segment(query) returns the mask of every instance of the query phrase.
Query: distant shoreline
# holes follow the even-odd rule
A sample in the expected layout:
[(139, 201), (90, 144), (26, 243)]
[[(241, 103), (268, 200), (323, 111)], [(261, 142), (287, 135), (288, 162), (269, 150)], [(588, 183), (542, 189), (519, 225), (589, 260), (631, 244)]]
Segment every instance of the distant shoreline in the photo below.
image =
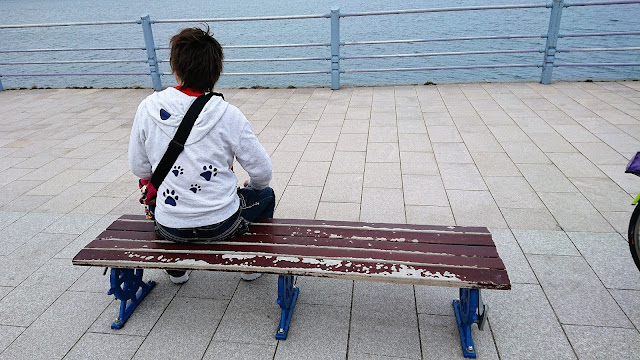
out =
[[(368, 84), (362, 85), (346, 84), (342, 86), (346, 88), (377, 87), (400, 86), (428, 86), (458, 84), (484, 84), (517, 83), (540, 83), (536, 81), (526, 80), (513, 80), (511, 81), (486, 81), (464, 82), (457, 81), (436, 83), (429, 82), (422, 84), (418, 83), (408, 84), (378, 84), (372, 85)], [(98, 86), (90, 86), (40, 87), (35, 85), (30, 87), (20, 87), (4, 88), (5, 91), (26, 90), (57, 90), (61, 89), (76, 90), (103, 89), (107, 90), (128, 89), (151, 90), (152, 86), (131, 85), (133, 86), (116, 86), (112, 87), (106, 86), (102, 87)], [(257, 90), (264, 89), (291, 89), (328, 88), (331, 86), (291, 86), (293, 85), (278, 87), (280, 86), (268, 86), (254, 85), (249, 87), (242, 86), (236, 87), (217, 87), (216, 89), (225, 89), (236, 90), (253, 89)], [(607, 82), (639, 82), (640, 78), (634, 79), (594, 79), (572, 80), (557, 80), (551, 84), (570, 82), (592, 82), (596, 83)], [(166, 86), (162, 88), (165, 89), (172, 86)]]

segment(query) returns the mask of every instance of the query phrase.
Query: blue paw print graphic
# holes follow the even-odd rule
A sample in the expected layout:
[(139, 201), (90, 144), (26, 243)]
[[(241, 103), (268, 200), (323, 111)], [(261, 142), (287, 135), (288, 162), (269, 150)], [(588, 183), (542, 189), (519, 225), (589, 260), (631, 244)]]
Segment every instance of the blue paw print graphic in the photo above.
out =
[(193, 192), (194, 193), (200, 192), (201, 188), (198, 184), (191, 184), (191, 186), (189, 190)]
[(182, 167), (178, 165), (179, 166), (174, 166), (172, 172), (176, 177), (183, 174), (183, 169)]
[(176, 190), (172, 190), (166, 189), (168, 190), (163, 191), (163, 196), (166, 197), (165, 201), (165, 205), (166, 204), (173, 206), (176, 206), (179, 198), (175, 191)]
[(203, 171), (200, 175), (201, 176), (205, 179), (205, 180), (210, 181), (211, 178), (216, 176), (217, 174), (217, 168), (213, 168), (212, 165), (208, 165), (210, 166), (203, 166), (204, 173)]

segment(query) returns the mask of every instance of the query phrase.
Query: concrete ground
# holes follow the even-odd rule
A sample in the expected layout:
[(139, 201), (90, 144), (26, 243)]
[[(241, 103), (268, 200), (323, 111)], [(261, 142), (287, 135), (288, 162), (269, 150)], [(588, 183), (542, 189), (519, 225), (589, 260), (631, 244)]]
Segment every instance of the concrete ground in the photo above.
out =
[[(480, 359), (640, 359), (640, 273), (629, 256), (626, 232), (633, 197), (640, 191), (640, 179), (624, 173), (626, 163), (640, 148), (640, 82), (607, 82), (599, 83), (516, 83), (346, 88), (335, 92), (325, 88), (225, 90), (226, 98), (246, 114), (273, 161), (275, 172), (272, 184), (279, 198), (276, 217), (288, 217), (490, 227), (513, 284), (512, 291), (484, 291), (484, 300), (490, 305), (489, 327), (473, 331)], [(137, 105), (151, 90), (61, 90), (0, 91), (0, 359), (386, 359), (391, 358), (462, 359), (451, 303), (457, 289), (308, 278), (297, 279), (301, 291), (287, 341), (273, 339), (280, 313), (276, 300), (276, 276), (266, 275), (252, 283), (242, 282), (236, 273), (194, 272), (186, 285), (173, 285), (159, 270), (144, 273), (159, 283), (122, 330), (110, 330), (119, 304), (106, 294), (109, 282), (102, 269), (71, 266), (71, 257), (123, 213), (141, 213), (136, 178), (128, 172), (127, 151), (129, 130)], [(240, 182), (246, 178), (241, 169), (236, 168)]]

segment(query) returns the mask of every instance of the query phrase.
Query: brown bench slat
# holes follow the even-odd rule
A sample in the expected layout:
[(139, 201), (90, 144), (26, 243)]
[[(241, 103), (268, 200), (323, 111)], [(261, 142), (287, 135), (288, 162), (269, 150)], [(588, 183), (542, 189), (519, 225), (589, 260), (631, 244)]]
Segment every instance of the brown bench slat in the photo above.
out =
[[(325, 226), (338, 226), (364, 228), (395, 229), (403, 229), (420, 230), (445, 232), (478, 233), (490, 234), (489, 230), (485, 227), (446, 226), (419, 225), (413, 224), (372, 223), (337, 221), (303, 219), (286, 219), (279, 218), (275, 219), (259, 219), (256, 223), (285, 224), (305, 226), (303, 225)], [(152, 221), (146, 219), (144, 215), (132, 215), (124, 215), (119, 219), (132, 220), (137, 220)]]
[[(334, 246), (367, 249), (373, 249), (393, 251), (415, 251), (427, 253), (445, 254), (474, 257), (491, 257), (498, 258), (499, 256), (494, 246), (475, 246), (440, 244), (396, 242), (371, 240), (358, 240), (350, 239), (328, 238), (288, 237), (259, 235), (241, 235), (233, 239), (233, 243), (268, 244), (293, 244), (309, 246)], [(107, 230), (99, 235), (97, 239), (128, 240), (163, 240), (161, 237), (153, 232), (142, 232)], [(192, 248), (201, 249), (206, 248), (210, 245), (206, 243), (191, 243), (187, 245), (180, 245), (184, 248)], [(167, 241), (161, 245), (172, 243)]]
[(121, 217), (108, 226), (107, 230), (135, 231), (154, 231), (154, 221), (145, 219), (128, 220)]
[[(385, 240), (403, 242), (421, 242), (447, 244), (482, 245), (494, 246), (494, 244), (490, 234), (456, 233), (418, 232), (410, 232), (398, 230), (390, 231), (389, 230), (364, 228), (360, 229), (350, 228), (332, 228), (328, 230), (324, 228), (318, 228), (299, 226), (279, 225), (262, 225), (258, 223), (250, 226), (250, 234), (285, 236), (299, 236), (332, 238), (337, 237), (356, 239)], [(111, 230), (136, 231), (153, 231), (154, 223), (148, 220), (142, 221), (125, 221), (121, 220), (115, 222), (106, 229)]]
[(123, 214), (117, 219), (130, 220), (137, 220), (154, 221), (152, 220), (147, 219), (145, 215), (135, 214)]
[[(95, 239), (126, 239), (133, 240), (156, 241), (160, 241), (165, 239), (156, 233), (152, 231), (134, 231), (112, 230), (105, 230)], [(167, 242), (172, 242), (168, 240), (164, 240)]]
[(385, 231), (378, 229), (365, 229), (333, 228), (329, 230), (322, 228), (314, 228), (282, 225), (280, 226), (272, 226), (254, 225), (250, 227), (250, 234), (286, 236), (299, 236), (333, 238), (338, 237), (349, 239), (362, 239), (392, 241), (403, 242), (418, 242), (448, 244), (483, 245), (494, 245), (490, 235), (486, 234), (423, 233), (419, 232)]
[(163, 253), (171, 257), (173, 252), (182, 251), (188, 253), (199, 253), (203, 254), (216, 252), (253, 254), (257, 253), (276, 256), (298, 256), (312, 258), (322, 258), (326, 259), (339, 258), (361, 259), (367, 261), (373, 261), (461, 267), (472, 267), (492, 269), (504, 269), (504, 263), (498, 258), (470, 257), (452, 255), (402, 251), (391, 251), (370, 249), (308, 246), (293, 244), (282, 245), (274, 244), (254, 244), (245, 245), (236, 242), (226, 243), (212, 243), (207, 246), (197, 250), (183, 244), (160, 244), (163, 246), (144, 246), (150, 244), (134, 241), (95, 240), (86, 248), (99, 249), (114, 249), (136, 251), (149, 251), (153, 250), (157, 253)]
[(158, 259), (158, 252), (142, 251), (91, 249), (85, 249), (79, 252), (73, 260), (73, 264), (80, 265), (105, 266), (131, 268), (153, 268), (237, 271), (265, 271), (278, 274), (323, 276), (359, 280), (390, 281), (404, 283), (460, 287), (478, 287), (496, 289), (510, 289), (510, 284), (506, 270), (410, 265), (396, 264), (383, 262), (356, 260), (319, 259), (290, 256), (272, 256), (237, 254), (206, 254), (183, 252), (171, 253)]
[(297, 219), (286, 219), (279, 218), (275, 219), (259, 219), (257, 223), (286, 224), (297, 225), (301, 226), (310, 225), (325, 227), (335, 226), (363, 228), (384, 229), (394, 229), (403, 230), (407, 229), (425, 231), (451, 232), (462, 233), (481, 233), (490, 234), (489, 230), (485, 227), (444, 226), (423, 225), (413, 224), (372, 223), (337, 221)]

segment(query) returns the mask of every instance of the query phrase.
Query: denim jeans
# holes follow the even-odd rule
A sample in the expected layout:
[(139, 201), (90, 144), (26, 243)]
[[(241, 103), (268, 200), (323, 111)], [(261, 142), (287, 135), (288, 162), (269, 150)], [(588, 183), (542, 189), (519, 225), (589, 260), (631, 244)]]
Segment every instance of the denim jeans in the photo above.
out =
[[(259, 218), (272, 218), (275, 206), (275, 195), (272, 188), (268, 187), (261, 190), (257, 190), (250, 188), (242, 188), (238, 189), (238, 194), (240, 201), (239, 210), (227, 219), (219, 223), (195, 228), (172, 228), (166, 227), (156, 222), (156, 232), (165, 239), (177, 242), (190, 242), (197, 241), (201, 242), (222, 241), (249, 231), (249, 223)], [(185, 274), (185, 271), (171, 270), (167, 270), (168, 274), (174, 277), (179, 277)]]
[(239, 209), (231, 216), (227, 219), (219, 223), (193, 228), (172, 228), (166, 227), (156, 222), (156, 232), (165, 239), (177, 242), (203, 242), (222, 241), (249, 231), (249, 223), (259, 218), (272, 218), (275, 206), (275, 195), (273, 189), (269, 187), (261, 190), (257, 190), (247, 187), (238, 189), (238, 194), (240, 201)]

